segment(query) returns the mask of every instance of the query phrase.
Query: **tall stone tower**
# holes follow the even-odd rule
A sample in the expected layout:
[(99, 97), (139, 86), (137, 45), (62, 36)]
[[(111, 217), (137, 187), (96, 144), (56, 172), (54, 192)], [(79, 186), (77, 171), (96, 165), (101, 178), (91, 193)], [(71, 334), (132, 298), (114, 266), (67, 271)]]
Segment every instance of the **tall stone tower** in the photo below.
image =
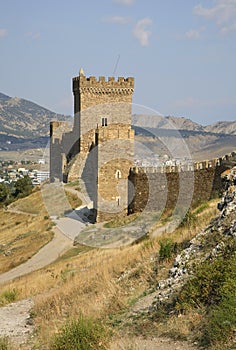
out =
[(117, 81), (113, 76), (107, 80), (103, 77), (96, 78), (92, 76), (87, 78), (81, 69), (78, 77), (73, 78), (74, 110), (74, 125), (72, 130), (58, 135), (65, 126), (60, 124), (51, 125), (51, 149), (58, 150), (57, 159), (61, 157), (61, 161), (54, 165), (55, 169), (54, 173), (58, 172), (58, 167), (60, 167), (65, 179), (72, 181), (79, 178), (83, 183), (96, 211), (96, 220), (101, 221), (108, 220), (121, 215), (127, 214), (128, 202), (128, 179), (129, 171), (133, 164), (134, 132), (131, 127), (132, 109), (132, 97), (134, 89), (134, 78), (127, 78), (119, 77)]
[(112, 124), (126, 124), (131, 126), (132, 98), (134, 87), (134, 78), (126, 78), (120, 77), (117, 82), (114, 77), (110, 77), (107, 82), (104, 77), (99, 77), (98, 81), (94, 76), (86, 78), (81, 68), (79, 77), (73, 78), (74, 107), (75, 121), (75, 128), (79, 129), (80, 139), (80, 152), (87, 153), (91, 145), (94, 141), (94, 130), (100, 126), (105, 127)]

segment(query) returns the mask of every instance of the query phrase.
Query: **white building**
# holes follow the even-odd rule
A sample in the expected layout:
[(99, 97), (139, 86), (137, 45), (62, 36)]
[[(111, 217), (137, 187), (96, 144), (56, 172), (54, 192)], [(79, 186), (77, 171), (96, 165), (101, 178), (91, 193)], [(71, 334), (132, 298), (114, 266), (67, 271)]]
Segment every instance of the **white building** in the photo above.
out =
[(45, 180), (49, 178), (49, 171), (38, 171), (35, 173), (36, 177), (36, 178), (38, 181), (40, 183)]

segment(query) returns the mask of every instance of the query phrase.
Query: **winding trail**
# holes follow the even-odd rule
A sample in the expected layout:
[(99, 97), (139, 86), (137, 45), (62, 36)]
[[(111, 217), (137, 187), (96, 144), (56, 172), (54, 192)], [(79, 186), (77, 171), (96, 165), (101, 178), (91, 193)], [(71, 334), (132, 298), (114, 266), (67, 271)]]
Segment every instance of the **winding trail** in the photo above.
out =
[[(53, 239), (38, 251), (34, 256), (24, 263), (0, 275), (0, 285), (8, 282), (42, 268), (52, 263), (65, 252), (73, 247), (74, 239), (80, 232), (84, 228), (85, 224), (76, 213), (72, 212), (69, 217), (65, 217), (55, 220), (56, 225), (53, 229), (54, 233)], [(0, 337), (9, 337), (11, 342), (18, 347), (24, 344), (24, 349), (30, 349), (33, 347), (25, 345), (33, 335), (34, 329), (34, 325), (31, 320), (30, 311), (34, 304), (33, 299), (25, 299), (0, 308)], [(10, 208), (9, 211), (29, 215), (33, 214), (18, 211)]]
[(73, 247), (73, 240), (61, 232), (58, 227), (55, 227), (54, 230), (55, 235), (51, 241), (42, 248), (30, 259), (26, 262), (0, 275), (0, 284), (8, 282), (18, 277), (20, 277), (34, 271), (44, 267), (48, 265), (54, 261), (64, 252)]

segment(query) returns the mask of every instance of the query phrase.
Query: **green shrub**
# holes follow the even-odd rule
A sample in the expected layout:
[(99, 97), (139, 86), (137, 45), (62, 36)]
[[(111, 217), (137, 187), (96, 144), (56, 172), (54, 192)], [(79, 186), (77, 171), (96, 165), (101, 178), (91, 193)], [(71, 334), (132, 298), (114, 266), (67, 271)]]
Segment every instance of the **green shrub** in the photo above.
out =
[(162, 261), (171, 259), (173, 255), (175, 250), (175, 246), (176, 246), (174, 242), (170, 239), (164, 239), (160, 241), (160, 247), (159, 256), (159, 260)]
[(200, 340), (203, 346), (210, 346), (219, 342), (227, 341), (227, 339), (236, 327), (236, 298), (235, 294), (236, 286), (236, 241), (230, 238), (226, 243), (223, 252), (214, 260), (207, 260), (205, 261), (195, 268), (195, 276), (186, 283), (177, 296), (174, 303), (176, 310), (182, 312), (194, 308), (202, 309), (206, 315), (205, 320), (202, 324), (200, 331), (201, 333)]
[(0, 337), (0, 350), (11, 350), (13, 349), (12, 345), (9, 340), (8, 337), (3, 336), (5, 337)]
[(197, 219), (196, 213), (194, 213), (190, 211), (188, 211), (182, 221), (180, 225), (182, 227), (196, 227)]
[(0, 183), (0, 203), (4, 203), (7, 199), (8, 198), (9, 198), (10, 191), (8, 186), (6, 184)]
[(61, 330), (54, 338), (52, 346), (52, 350), (82, 350), (99, 349), (103, 350), (107, 349), (106, 345), (108, 338), (108, 334), (105, 328), (100, 321), (85, 317), (81, 314), (78, 320), (69, 321)]
[(21, 178), (16, 181), (15, 186), (15, 191), (14, 196), (18, 198), (22, 198), (27, 196), (32, 193), (33, 186), (31, 180), (28, 176), (24, 176), (24, 178)]
[(207, 315), (203, 330), (203, 335), (201, 341), (203, 345), (211, 345), (226, 339), (230, 335), (232, 331), (236, 326), (236, 299), (235, 294), (229, 296), (225, 298), (215, 307), (214, 306), (208, 315)]
[(207, 202), (202, 203), (199, 207), (198, 207), (194, 210), (194, 214), (197, 215), (201, 213), (206, 209), (209, 208), (209, 203)]
[(2, 292), (0, 296), (0, 305), (2, 305), (16, 301), (16, 299), (18, 292), (16, 288), (12, 288), (14, 289), (9, 289)]

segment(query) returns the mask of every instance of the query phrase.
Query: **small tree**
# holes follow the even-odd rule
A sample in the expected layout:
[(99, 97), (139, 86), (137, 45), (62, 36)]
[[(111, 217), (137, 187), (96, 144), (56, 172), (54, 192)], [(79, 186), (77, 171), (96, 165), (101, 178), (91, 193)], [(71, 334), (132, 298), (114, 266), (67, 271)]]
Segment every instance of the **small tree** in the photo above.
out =
[(24, 197), (29, 195), (30, 194), (31, 194), (33, 186), (31, 180), (28, 176), (23, 177), (25, 178), (20, 178), (20, 179), (16, 181), (15, 186), (15, 192), (14, 196), (17, 197)]
[(8, 199), (10, 192), (9, 188), (6, 184), (0, 183), (0, 204), (4, 204), (4, 202)]

